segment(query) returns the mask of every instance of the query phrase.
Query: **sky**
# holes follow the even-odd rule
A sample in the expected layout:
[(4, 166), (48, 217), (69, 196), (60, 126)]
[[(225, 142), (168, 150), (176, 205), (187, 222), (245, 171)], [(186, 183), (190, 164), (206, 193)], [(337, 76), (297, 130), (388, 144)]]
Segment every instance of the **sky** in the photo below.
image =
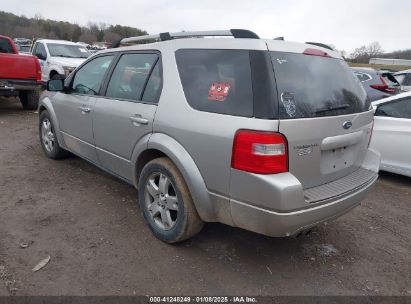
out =
[(333, 45), (338, 49), (349, 53), (358, 47), (378, 40), (385, 52), (411, 48), (410, 24), (411, 0), (328, 0), (281, 0), (225, 0), (117, 0), (113, 1), (95, 0), (73, 0), (67, 1), (45, 0), (0, 0), (0, 10), (31, 17), (38, 13), (47, 19), (75, 22), (81, 25), (86, 25), (88, 21), (125, 25), (140, 28), (152, 34), (163, 32), (241, 28), (252, 30), (262, 38), (271, 38), (282, 36), (289, 41), (315, 41)]

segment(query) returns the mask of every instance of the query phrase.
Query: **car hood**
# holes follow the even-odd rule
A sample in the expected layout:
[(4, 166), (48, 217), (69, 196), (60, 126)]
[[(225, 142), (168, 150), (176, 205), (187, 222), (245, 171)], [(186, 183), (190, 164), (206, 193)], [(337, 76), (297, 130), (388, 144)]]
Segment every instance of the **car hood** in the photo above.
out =
[(50, 64), (57, 64), (65, 66), (76, 67), (78, 66), (86, 60), (88, 58), (74, 58), (56, 57), (51, 57), (50, 62)]

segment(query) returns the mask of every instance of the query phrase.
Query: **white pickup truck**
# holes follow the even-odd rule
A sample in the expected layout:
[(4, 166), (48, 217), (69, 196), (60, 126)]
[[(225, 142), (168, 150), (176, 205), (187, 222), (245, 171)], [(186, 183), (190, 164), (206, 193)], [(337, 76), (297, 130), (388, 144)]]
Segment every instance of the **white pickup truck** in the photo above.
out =
[(87, 59), (92, 54), (83, 45), (63, 40), (53, 40), (39, 39), (34, 43), (31, 53), (39, 59), (42, 71), (42, 81), (46, 82), (47, 80), (52, 79), (64, 78), (70, 74), (73, 70)]

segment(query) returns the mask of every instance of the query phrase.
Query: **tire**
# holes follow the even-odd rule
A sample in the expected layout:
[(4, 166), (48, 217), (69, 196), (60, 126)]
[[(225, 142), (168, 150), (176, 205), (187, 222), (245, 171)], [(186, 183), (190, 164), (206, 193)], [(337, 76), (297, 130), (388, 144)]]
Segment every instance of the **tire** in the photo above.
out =
[(39, 122), (39, 131), (40, 143), (46, 156), (51, 159), (60, 159), (68, 156), (70, 154), (65, 150), (60, 147), (58, 141), (56, 137), (52, 120), (48, 112), (44, 111), (40, 113)]
[(64, 76), (57, 73), (56, 73), (52, 75), (51, 79), (53, 80), (57, 80), (64, 79)]
[(33, 90), (35, 91), (21, 91), (19, 94), (20, 101), (23, 107), (23, 109), (28, 110), (35, 110), (38, 108), (38, 104), (40, 95), (40, 92), (37, 90)]
[[(138, 183), (139, 202), (144, 218), (154, 235), (159, 239), (168, 243), (175, 243), (183, 241), (192, 237), (201, 231), (203, 223), (198, 214), (195, 207), (190, 193), (182, 175), (169, 158), (165, 157), (161, 157), (148, 162), (143, 169)], [(145, 187), (148, 185), (153, 185), (150, 187)]]

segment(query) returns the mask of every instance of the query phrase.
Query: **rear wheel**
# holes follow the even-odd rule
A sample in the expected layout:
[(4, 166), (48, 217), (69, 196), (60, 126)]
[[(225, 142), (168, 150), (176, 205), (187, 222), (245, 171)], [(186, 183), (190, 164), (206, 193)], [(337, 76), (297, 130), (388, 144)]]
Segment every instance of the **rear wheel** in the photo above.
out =
[(151, 161), (143, 168), (139, 182), (139, 201), (141, 209), (145, 219), (154, 235), (161, 240), (168, 243), (176, 243), (187, 239), (198, 233), (203, 228), (203, 223), (196, 210), (190, 193), (182, 175), (168, 157), (162, 157)]
[(67, 156), (68, 152), (60, 147), (56, 137), (53, 124), (49, 114), (47, 111), (43, 111), (40, 115), (39, 124), (39, 133), (41, 145), (47, 157), (53, 159), (59, 159)]
[(23, 109), (28, 110), (35, 110), (37, 109), (40, 95), (40, 92), (37, 90), (33, 90), (35, 91), (21, 91), (19, 94), (20, 101), (23, 107)]
[(66, 78), (64, 76), (57, 73), (55, 73), (49, 78), (53, 80), (58, 80)]

